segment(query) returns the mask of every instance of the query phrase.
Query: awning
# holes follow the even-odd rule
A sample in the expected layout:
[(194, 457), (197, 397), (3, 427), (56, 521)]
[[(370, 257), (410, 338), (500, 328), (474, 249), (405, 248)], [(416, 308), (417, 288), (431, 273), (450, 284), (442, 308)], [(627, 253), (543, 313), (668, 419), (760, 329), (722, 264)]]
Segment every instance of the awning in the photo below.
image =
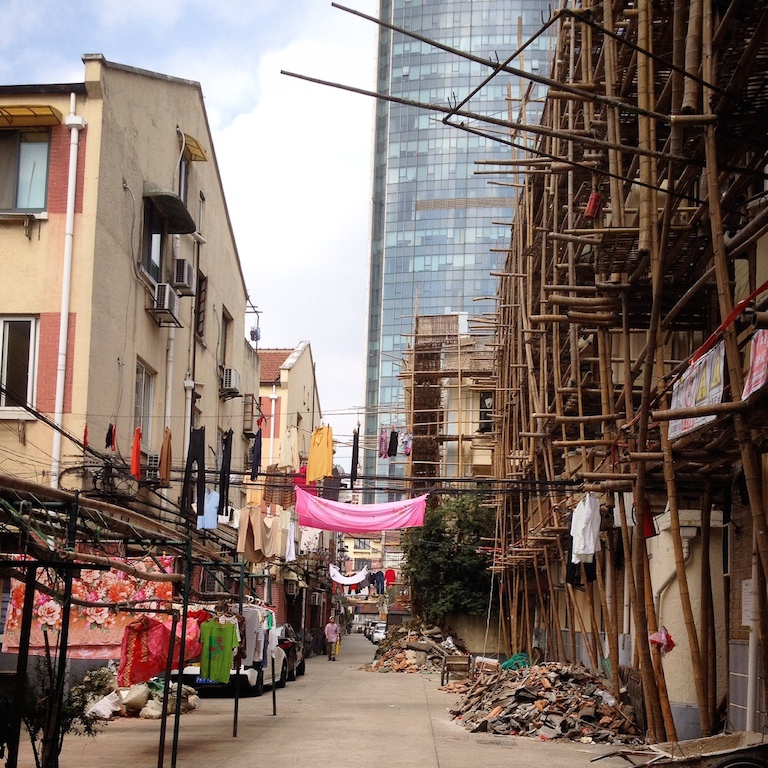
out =
[(191, 161), (207, 161), (208, 159), (205, 150), (200, 142), (194, 137), (184, 132), (184, 145), (189, 155), (188, 159)]
[(178, 195), (171, 191), (149, 182), (145, 182), (143, 194), (144, 199), (151, 199), (166, 221), (169, 234), (190, 234), (196, 231), (196, 225), (184, 203)]
[(298, 582), (298, 588), (308, 588), (308, 584), (294, 571), (288, 568), (284, 568), (282, 572), (284, 581), (293, 581)]
[(15, 126), (51, 126), (61, 123), (62, 113), (51, 105), (1, 105), (0, 110), (0, 125)]

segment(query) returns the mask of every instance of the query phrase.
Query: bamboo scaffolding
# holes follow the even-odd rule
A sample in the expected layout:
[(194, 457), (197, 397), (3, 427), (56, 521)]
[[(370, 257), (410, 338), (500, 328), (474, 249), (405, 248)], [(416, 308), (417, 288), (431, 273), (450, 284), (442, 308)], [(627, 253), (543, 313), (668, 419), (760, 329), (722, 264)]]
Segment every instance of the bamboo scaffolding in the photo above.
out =
[[(650, 739), (676, 739), (663, 661), (647, 637), (657, 626), (646, 536), (646, 503), (669, 505), (671, 526), (662, 533), (671, 540), (689, 649), (673, 658), (689, 670), (704, 734), (712, 728), (727, 651), (716, 642), (727, 619), (718, 609), (708, 565), (695, 574), (682, 560), (679, 509), (700, 505), (703, 555), (717, 552), (708, 521), (713, 500), (730, 493), (731, 477), (743, 468), (752, 525), (757, 532), (768, 529), (759, 443), (766, 420), (764, 398), (741, 399), (749, 329), (731, 316), (738, 299), (754, 291), (765, 268), (761, 251), (768, 220), (759, 203), (768, 153), (753, 114), (763, 109), (767, 21), (749, 4), (715, 8), (720, 26), (715, 37), (712, 0), (638, 1), (632, 4), (593, 0), (583, 9), (563, 10), (546, 24), (556, 32), (553, 71), (536, 81), (506, 63), (493, 65), (484, 85), (508, 74), (550, 87), (535, 126), (522, 108), (514, 115), (510, 89), (506, 120), (469, 111), (468, 97), (445, 108), (400, 101), (443, 114), (445, 123), (509, 147), (509, 159), (479, 162), (478, 174), (511, 174), (516, 197), (508, 242), (491, 250), (503, 255), (495, 314), (481, 319), (483, 330), (493, 329), (493, 376), (446, 382), (445, 392), (494, 389), (493, 474), (529, 480), (526, 490), (495, 494), (493, 502), (502, 536), (494, 546), (494, 566), (505, 578), (506, 631), (510, 649), (530, 649), (534, 630), (547, 629), (547, 654), (574, 659), (580, 645), (596, 669), (606, 652), (616, 688), (620, 631), (631, 635), (633, 664), (641, 676)], [(605, 561), (598, 552), (598, 600), (590, 584), (583, 595), (562, 583), (572, 497), (591, 490), (601, 495), (601, 505), (615, 510), (627, 562), (621, 564), (612, 546)], [(729, 376), (722, 401), (684, 408), (669, 406), (680, 376), (715, 328), (724, 343)], [(668, 426), (676, 420), (715, 416), (712, 420), (671, 440)], [(768, 537), (756, 536), (762, 581), (768, 572)], [(436, 439), (441, 446), (470, 443), (471, 429)], [(454, 378), (469, 370), (462, 347), (460, 367), (438, 369)], [(628, 522), (626, 492), (636, 501), (634, 519)], [(627, 614), (621, 617), (619, 592), (628, 592)], [(701, 613), (693, 616), (694, 589), (701, 593)], [(755, 310), (762, 310), (767, 297), (756, 295)], [(578, 489), (557, 485), (562, 480), (580, 482)]]

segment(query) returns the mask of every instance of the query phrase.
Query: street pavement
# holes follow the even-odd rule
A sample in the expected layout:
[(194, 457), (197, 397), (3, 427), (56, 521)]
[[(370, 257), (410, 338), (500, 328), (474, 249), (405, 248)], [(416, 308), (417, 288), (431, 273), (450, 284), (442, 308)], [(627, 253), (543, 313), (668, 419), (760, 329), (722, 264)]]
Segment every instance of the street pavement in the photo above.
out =
[[(448, 711), (457, 702), (457, 696), (440, 690), (440, 673), (378, 673), (363, 670), (373, 659), (376, 649), (362, 634), (344, 636), (337, 662), (323, 656), (306, 659), (306, 674), (274, 694), (268, 688), (262, 697), (240, 699), (235, 737), (233, 699), (203, 699), (199, 709), (181, 716), (175, 765), (181, 768), (257, 768), (304, 768), (308, 766), (328, 766), (335, 768), (450, 768), (518, 766), (545, 766), (549, 768), (587, 768), (593, 759), (618, 748), (611, 745), (597, 745), (471, 733), (452, 720)], [(174, 718), (169, 716), (162, 765), (159, 759), (160, 721), (121, 717), (109, 722), (96, 738), (66, 736), (59, 768), (174, 768), (172, 745)], [(34, 768), (30, 747), (22, 741), (18, 767)], [(621, 757), (613, 756), (599, 761), (600, 768), (616, 768), (627, 765)]]

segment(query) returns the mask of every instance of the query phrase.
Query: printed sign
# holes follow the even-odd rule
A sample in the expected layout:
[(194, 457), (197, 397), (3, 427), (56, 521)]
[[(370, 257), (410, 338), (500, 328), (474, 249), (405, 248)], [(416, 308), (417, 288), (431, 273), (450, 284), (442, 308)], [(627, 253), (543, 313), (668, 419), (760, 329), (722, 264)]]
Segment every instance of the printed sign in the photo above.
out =
[(742, 400), (746, 400), (754, 393), (763, 387), (768, 379), (768, 329), (760, 329), (754, 333), (751, 339), (750, 365), (749, 370), (745, 379), (742, 395)]
[[(689, 367), (678, 380), (673, 387), (670, 409), (699, 407), (721, 402), (724, 386), (724, 342), (721, 341)], [(690, 432), (714, 420), (716, 415), (703, 415), (671, 420), (669, 426), (669, 438), (674, 439)]]

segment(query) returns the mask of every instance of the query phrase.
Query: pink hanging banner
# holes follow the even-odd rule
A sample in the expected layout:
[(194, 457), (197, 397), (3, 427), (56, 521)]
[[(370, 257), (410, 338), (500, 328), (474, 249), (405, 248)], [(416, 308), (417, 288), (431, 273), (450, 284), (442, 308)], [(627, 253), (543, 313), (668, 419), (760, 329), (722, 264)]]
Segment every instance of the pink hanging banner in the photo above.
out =
[(422, 526), (425, 514), (427, 494), (405, 501), (374, 504), (348, 504), (315, 497), (296, 487), (296, 509), (299, 520), (299, 525), (333, 531), (353, 533), (368, 531), (392, 530)]

